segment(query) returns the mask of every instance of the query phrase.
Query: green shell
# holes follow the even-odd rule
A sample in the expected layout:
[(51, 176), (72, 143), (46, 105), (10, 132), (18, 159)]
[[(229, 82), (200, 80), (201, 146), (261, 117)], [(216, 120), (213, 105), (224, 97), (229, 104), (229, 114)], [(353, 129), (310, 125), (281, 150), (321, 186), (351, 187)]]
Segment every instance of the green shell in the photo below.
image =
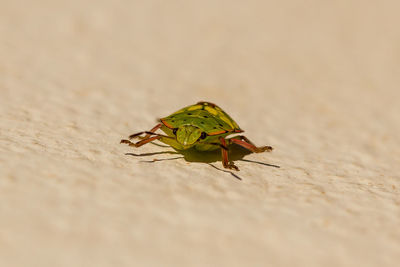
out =
[(198, 127), (211, 136), (217, 135), (221, 135), (229, 133), (238, 133), (243, 132), (235, 121), (225, 112), (221, 108), (214, 104), (209, 102), (199, 102), (199, 103), (183, 108), (172, 114), (159, 120), (167, 127), (171, 129), (178, 128), (183, 125), (192, 125)]

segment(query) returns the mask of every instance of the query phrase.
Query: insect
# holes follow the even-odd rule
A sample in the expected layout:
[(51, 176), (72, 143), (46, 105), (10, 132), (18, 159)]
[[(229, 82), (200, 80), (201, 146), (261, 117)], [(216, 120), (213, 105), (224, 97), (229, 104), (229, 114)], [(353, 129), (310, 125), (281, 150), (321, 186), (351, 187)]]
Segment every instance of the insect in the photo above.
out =
[[(218, 106), (212, 103), (201, 101), (196, 104), (188, 106), (166, 117), (159, 119), (159, 123), (149, 131), (144, 131), (133, 134), (129, 136), (129, 140), (124, 139), (120, 142), (135, 147), (139, 147), (153, 141), (158, 140), (172, 147), (177, 151), (189, 149), (194, 147), (197, 151), (209, 151), (221, 149), (222, 163), (225, 168), (232, 169), (239, 171), (239, 168), (228, 160), (228, 147), (232, 144), (236, 144), (256, 153), (260, 153), (266, 151), (272, 151), (273, 147), (269, 146), (256, 147), (246, 136), (240, 135), (228, 138), (229, 135), (238, 134), (244, 132), (232, 118)], [(136, 143), (129, 141), (136, 138), (142, 139)], [(160, 129), (166, 134), (159, 134), (155, 132)]]

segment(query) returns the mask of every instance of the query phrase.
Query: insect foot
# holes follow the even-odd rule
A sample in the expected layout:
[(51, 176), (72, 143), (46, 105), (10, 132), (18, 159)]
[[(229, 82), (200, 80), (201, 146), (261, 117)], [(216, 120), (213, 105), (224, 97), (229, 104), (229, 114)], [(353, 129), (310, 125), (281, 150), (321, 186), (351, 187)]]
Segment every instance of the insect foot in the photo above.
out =
[(122, 144), (128, 144), (130, 146), (136, 147), (138, 146), (134, 143), (128, 140), (124, 139), (123, 139), (119, 142)]
[(233, 169), (237, 171), (241, 171), (240, 170), (237, 166), (232, 163), (230, 163), (227, 165), (223, 167), (230, 169)]
[(257, 153), (266, 152), (271, 152), (273, 149), (273, 147), (269, 146), (266, 146), (258, 148), (255, 152)]

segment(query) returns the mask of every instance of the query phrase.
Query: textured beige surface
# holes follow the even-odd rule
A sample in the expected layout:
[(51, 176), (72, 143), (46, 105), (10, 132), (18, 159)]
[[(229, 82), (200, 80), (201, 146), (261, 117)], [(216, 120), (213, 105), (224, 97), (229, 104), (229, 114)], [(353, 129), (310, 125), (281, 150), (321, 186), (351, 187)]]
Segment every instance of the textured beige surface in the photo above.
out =
[[(360, 266), (397, 266), (400, 261), (400, 26), (398, 1), (181, 1), (43, 1), (0, 1), (0, 266)], [(134, 132), (152, 128), (156, 119), (199, 100), (208, 100), (218, 104), (231, 114), (255, 143), (273, 145), (274, 153), (246, 155), (246, 161), (238, 161), (240, 181), (228, 173), (201, 162), (188, 162), (183, 159), (147, 163), (142, 160), (169, 158), (177, 155), (125, 156), (126, 152), (147, 153), (168, 150), (151, 144), (136, 150), (119, 144), (119, 140)], [(279, 170), (255, 162), (281, 165)], [(218, 168), (222, 167), (219, 161), (211, 163)]]

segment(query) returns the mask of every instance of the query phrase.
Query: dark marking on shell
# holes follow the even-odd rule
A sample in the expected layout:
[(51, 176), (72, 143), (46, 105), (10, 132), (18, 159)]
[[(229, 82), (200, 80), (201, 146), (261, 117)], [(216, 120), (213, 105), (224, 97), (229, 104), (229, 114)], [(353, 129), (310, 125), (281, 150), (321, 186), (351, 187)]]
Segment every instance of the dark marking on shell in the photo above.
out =
[(205, 139), (207, 137), (207, 133), (203, 132), (202, 131), (200, 138), (198, 139)]

